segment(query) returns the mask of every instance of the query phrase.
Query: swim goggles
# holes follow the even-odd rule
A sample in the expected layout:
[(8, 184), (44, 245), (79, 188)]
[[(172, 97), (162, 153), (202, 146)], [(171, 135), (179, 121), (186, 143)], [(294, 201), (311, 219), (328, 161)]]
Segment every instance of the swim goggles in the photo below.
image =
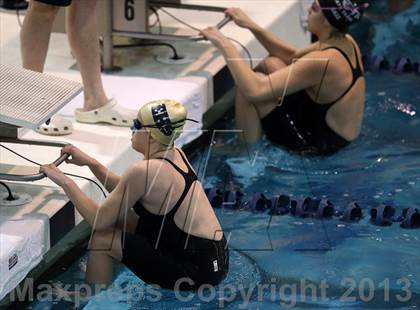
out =
[[(136, 118), (137, 119), (133, 119), (133, 124), (130, 128), (133, 134), (139, 131), (143, 128), (157, 128), (159, 129), (163, 126), (153, 125), (146, 125), (142, 124), (142, 122)], [(166, 127), (166, 126), (170, 126), (172, 128), (178, 128), (182, 126), (183, 126), (184, 122), (187, 121), (191, 121), (195, 123), (200, 123), (197, 121), (192, 119), (186, 118), (186, 119), (175, 122), (172, 122), (167, 125), (163, 125)]]

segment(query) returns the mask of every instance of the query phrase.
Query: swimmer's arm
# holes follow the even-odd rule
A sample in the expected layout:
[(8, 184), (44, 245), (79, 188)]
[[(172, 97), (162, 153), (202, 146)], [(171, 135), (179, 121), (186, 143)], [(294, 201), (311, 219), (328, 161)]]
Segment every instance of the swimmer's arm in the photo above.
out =
[(133, 206), (136, 201), (143, 195), (142, 190), (143, 186), (139, 185), (140, 179), (142, 176), (142, 171), (139, 171), (138, 165), (136, 163), (125, 172), (117, 185), (101, 206), (92, 200), (78, 187), (74, 181), (68, 178), (66, 180), (62, 187), (67, 195), (83, 218), (96, 230), (101, 230), (112, 227), (116, 225), (120, 212), (126, 212), (125, 208)]
[(291, 46), (287, 45), (276, 36), (272, 33), (257, 25), (256, 25), (251, 28), (249, 28), (250, 30), (261, 44), (262, 44), (269, 53), (271, 57), (272, 56), (279, 58), (287, 64), (290, 64), (292, 59), (295, 54), (297, 50)]
[(328, 59), (320, 58), (319, 52), (310, 53), (288, 66), (269, 75), (258, 74), (246, 68), (246, 65), (242, 66), (232, 63), (232, 69), (237, 73), (232, 75), (237, 77), (236, 81), (239, 88), (246, 97), (249, 102), (256, 103), (271, 101), (279, 101), (285, 95), (291, 94), (301, 90), (310, 88), (321, 83), (322, 77), (325, 71)]
[(77, 185), (71, 178), (67, 178), (61, 186), (69, 199), (77, 210), (88, 223), (92, 226), (98, 209), (97, 203), (90, 199)]
[(117, 175), (113, 173), (107, 168), (95, 159), (92, 159), (92, 160), (88, 165), (89, 168), (95, 176), (105, 187), (108, 192), (112, 192), (120, 181), (120, 176)]
[(295, 52), (291, 57), (288, 64), (291, 64), (293, 60), (300, 58), (312, 52), (319, 51), (320, 49), (319, 41), (305, 47), (297, 49)]
[(122, 212), (126, 213), (128, 208), (132, 208), (137, 201), (146, 193), (146, 178), (147, 168), (145, 162), (140, 162), (130, 166), (122, 176), (120, 181), (115, 188), (100, 207), (98, 209), (96, 220), (93, 227), (97, 230), (107, 229), (115, 226)]

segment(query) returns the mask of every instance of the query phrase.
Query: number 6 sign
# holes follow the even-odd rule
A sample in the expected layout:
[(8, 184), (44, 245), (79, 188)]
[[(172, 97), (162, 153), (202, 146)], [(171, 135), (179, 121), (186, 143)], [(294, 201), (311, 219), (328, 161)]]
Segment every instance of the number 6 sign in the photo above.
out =
[(149, 8), (148, 10), (149, 0), (113, 0), (112, 7), (113, 30), (127, 32), (148, 32), (148, 16)]

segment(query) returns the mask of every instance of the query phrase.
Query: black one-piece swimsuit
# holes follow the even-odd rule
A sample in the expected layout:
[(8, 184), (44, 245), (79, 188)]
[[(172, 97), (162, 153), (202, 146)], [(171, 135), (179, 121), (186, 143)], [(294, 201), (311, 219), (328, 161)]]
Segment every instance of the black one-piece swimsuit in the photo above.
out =
[(329, 109), (350, 91), (358, 79), (364, 75), (358, 58), (355, 46), (353, 45), (355, 51), (357, 63), (355, 68), (353, 68), (350, 60), (346, 54), (340, 49), (336, 47), (329, 47), (325, 49), (336, 49), (343, 55), (349, 64), (352, 71), (352, 83), (344, 93), (336, 100), (327, 104), (320, 104), (314, 101), (308, 94), (305, 89), (284, 97), (282, 105), (279, 105), (265, 117), (261, 120), (263, 129), (268, 139), (274, 143), (283, 146), (291, 151), (306, 152), (317, 154), (331, 154), (346, 146), (350, 143), (331, 129), (326, 122), (326, 116)]
[(181, 152), (179, 151), (184, 162), (188, 168), (188, 172), (185, 172), (169, 160), (164, 158), (169, 163), (184, 177), (185, 187), (179, 199), (169, 213), (162, 215), (152, 214), (138, 201), (132, 209), (140, 216), (135, 233), (123, 232), (121, 239), (123, 253), (122, 262), (141, 279), (149, 284), (156, 284), (163, 288), (185, 290), (194, 290), (203, 284), (218, 285), (227, 275), (229, 263), (229, 254), (226, 240), (224, 234), (221, 240), (217, 241), (199, 237), (186, 233), (175, 224), (174, 217), (192, 185), (198, 178)]

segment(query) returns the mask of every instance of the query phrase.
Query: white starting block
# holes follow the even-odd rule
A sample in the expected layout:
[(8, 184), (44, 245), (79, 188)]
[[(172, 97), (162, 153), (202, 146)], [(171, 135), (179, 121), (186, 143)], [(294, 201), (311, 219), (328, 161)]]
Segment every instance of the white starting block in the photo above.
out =
[[(1, 104), (0, 119), (0, 142), (62, 147), (65, 143), (41, 141), (37, 140), (21, 140), (19, 128), (22, 127), (34, 129), (49, 119), (59, 110), (63, 107), (82, 91), (82, 87), (79, 83), (61, 78), (16, 67), (0, 64), (0, 100)], [(34, 181), (43, 178), (43, 174), (20, 175), (0, 173), (0, 180), (17, 181)], [(54, 165), (59, 165), (66, 159), (64, 155), (54, 161)]]

